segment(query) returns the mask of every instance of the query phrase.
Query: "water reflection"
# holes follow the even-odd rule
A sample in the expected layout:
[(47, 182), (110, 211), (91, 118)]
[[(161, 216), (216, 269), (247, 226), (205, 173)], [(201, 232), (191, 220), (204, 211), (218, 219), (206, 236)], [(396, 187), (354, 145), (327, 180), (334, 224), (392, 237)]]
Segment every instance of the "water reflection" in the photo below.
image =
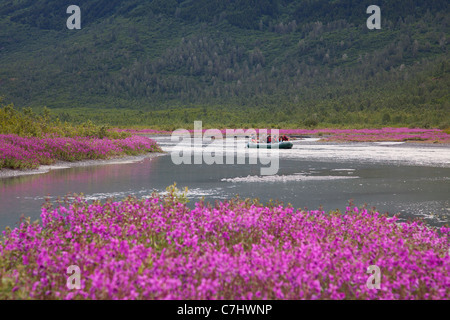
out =
[[(90, 166), (56, 170), (40, 175), (31, 175), (0, 180), (0, 230), (8, 225), (12, 226), (18, 221), (21, 214), (38, 220), (40, 213), (40, 207), (48, 195), (53, 200), (71, 193), (84, 193), (88, 200), (112, 198), (120, 199), (130, 195), (145, 197), (155, 191), (162, 192), (167, 186), (177, 182), (178, 188), (189, 187), (190, 207), (203, 196), (208, 201), (223, 200), (239, 194), (243, 198), (258, 198), (263, 202), (267, 202), (271, 199), (278, 199), (297, 208), (317, 209), (320, 205), (326, 210), (340, 209), (344, 210), (350, 199), (354, 199), (356, 205), (376, 206), (381, 212), (400, 213), (402, 218), (423, 217), (429, 224), (442, 225), (450, 222), (450, 167), (416, 166), (387, 163), (358, 161), (354, 159), (330, 159), (326, 145), (322, 145), (326, 158), (316, 159), (320, 155), (317, 151), (312, 159), (305, 158), (304, 154), (298, 157), (291, 155), (283, 155), (280, 161), (280, 171), (276, 177), (260, 177), (260, 165), (173, 165), (170, 155), (166, 155), (133, 163)], [(163, 141), (168, 145), (170, 140), (165, 137)], [(410, 153), (422, 151), (407, 150)], [(316, 150), (320, 147), (311, 144)], [(297, 149), (292, 153), (300, 153)]]

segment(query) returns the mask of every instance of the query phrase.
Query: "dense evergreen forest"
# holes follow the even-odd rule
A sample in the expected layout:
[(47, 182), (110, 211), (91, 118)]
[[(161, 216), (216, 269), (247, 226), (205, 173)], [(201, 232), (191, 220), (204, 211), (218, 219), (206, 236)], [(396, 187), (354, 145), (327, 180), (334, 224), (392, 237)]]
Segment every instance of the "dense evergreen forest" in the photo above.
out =
[[(368, 1), (338, 0), (334, 1), (314, 0), (124, 0), (82, 0), (65, 3), (58, 0), (3, 0), (0, 4), (0, 97), (20, 108), (32, 107), (38, 114), (45, 105), (62, 121), (81, 123), (87, 120), (119, 126), (150, 126), (167, 129), (193, 126), (193, 120), (203, 120), (206, 127), (278, 127), (282, 128), (328, 126), (366, 127), (387, 126), (450, 127), (450, 60), (448, 43), (450, 24), (449, 1), (432, 0)], [(68, 30), (66, 9), (71, 3), (81, 7), (82, 30)], [(378, 5), (381, 9), (381, 30), (369, 30), (366, 25), (368, 5)]]

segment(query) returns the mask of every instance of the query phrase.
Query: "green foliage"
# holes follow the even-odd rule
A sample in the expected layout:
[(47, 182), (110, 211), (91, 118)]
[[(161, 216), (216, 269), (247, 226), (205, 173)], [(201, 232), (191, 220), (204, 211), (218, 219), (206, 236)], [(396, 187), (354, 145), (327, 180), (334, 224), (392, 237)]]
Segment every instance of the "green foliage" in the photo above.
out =
[(188, 187), (185, 187), (184, 191), (179, 190), (176, 186), (176, 182), (172, 185), (167, 187), (166, 190), (167, 194), (164, 196), (164, 200), (165, 204), (171, 206), (175, 206), (180, 203), (183, 204), (187, 204), (189, 201), (188, 197), (187, 199)]
[(0, 99), (0, 134), (16, 134), (20, 136), (40, 137), (47, 134), (55, 134), (61, 137), (94, 137), (102, 139), (106, 137), (113, 139), (122, 139), (131, 135), (124, 132), (117, 132), (113, 130), (108, 130), (109, 127), (105, 125), (96, 125), (90, 120), (78, 125), (74, 125), (66, 122), (62, 124), (58, 117), (53, 120), (49, 108), (44, 108), (41, 115), (35, 114), (31, 108), (25, 108), (21, 111), (15, 109), (13, 104), (2, 105)]
[[(16, 104), (36, 108), (46, 105), (64, 122), (82, 123), (89, 119), (96, 124), (149, 126), (174, 130), (202, 119), (207, 125), (244, 126), (347, 126), (382, 125), (443, 126), (449, 122), (450, 65), (447, 45), (449, 18), (448, 2), (440, 0), (362, 1), (341, 0), (337, 1), (243, 0), (229, 1), (207, 0), (186, 1), (138, 0), (82, 0), (78, 2), (82, 10), (82, 31), (66, 30), (66, 4), (53, 0), (17, 1), (5, 0), (0, 5), (0, 94)], [(370, 31), (366, 28), (366, 9), (371, 3), (382, 6), (382, 30)]]
[[(321, 105), (320, 109), (312, 107), (304, 109), (294, 108), (291, 115), (286, 119), (285, 115), (292, 111), (288, 107), (267, 106), (263, 109), (249, 108), (233, 108), (218, 105), (206, 107), (207, 113), (203, 112), (203, 107), (194, 108), (174, 107), (162, 110), (154, 111), (102, 109), (78, 108), (68, 109), (53, 109), (54, 113), (59, 116), (63, 114), (68, 115), (73, 123), (81, 123), (87, 118), (91, 119), (93, 123), (109, 123), (112, 127), (142, 129), (150, 128), (170, 131), (178, 129), (193, 129), (194, 121), (201, 120), (204, 128), (266, 128), (270, 127), (291, 129), (300, 128), (355, 128), (380, 127), (384, 125), (402, 127), (422, 127), (424, 123), (428, 121), (428, 126), (446, 128), (448, 127), (449, 119), (448, 111), (431, 108), (409, 108), (368, 110), (348, 112), (335, 111), (333, 106), (327, 109), (326, 105)], [(383, 122), (383, 114), (392, 114), (391, 121), (387, 124)], [(316, 113), (319, 109), (320, 113)]]
[(382, 120), (382, 124), (386, 125), (387, 124), (391, 122), (391, 118), (390, 114), (386, 112), (386, 113), (383, 114)]

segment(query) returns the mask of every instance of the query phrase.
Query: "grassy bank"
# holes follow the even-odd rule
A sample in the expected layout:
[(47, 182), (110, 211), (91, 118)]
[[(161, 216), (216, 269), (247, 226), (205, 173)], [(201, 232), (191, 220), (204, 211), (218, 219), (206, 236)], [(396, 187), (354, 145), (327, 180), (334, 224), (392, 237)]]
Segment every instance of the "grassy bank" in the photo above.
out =
[(137, 155), (149, 152), (157, 152), (162, 151), (155, 141), (141, 136), (134, 136), (126, 132), (118, 132), (114, 130), (109, 130), (107, 126), (98, 126), (88, 122), (78, 125), (63, 123), (58, 120), (52, 121), (48, 112), (41, 115), (36, 115), (29, 108), (19, 112), (11, 105), (0, 107), (0, 168), (19, 169), (34, 169), (42, 165), (48, 165), (60, 161), (69, 161), (96, 160), (129, 155)]

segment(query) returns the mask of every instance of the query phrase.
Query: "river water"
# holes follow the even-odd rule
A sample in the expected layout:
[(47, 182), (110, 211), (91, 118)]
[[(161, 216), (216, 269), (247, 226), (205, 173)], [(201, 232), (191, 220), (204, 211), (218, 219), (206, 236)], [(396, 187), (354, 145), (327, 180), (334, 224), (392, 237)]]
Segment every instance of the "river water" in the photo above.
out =
[[(39, 219), (41, 205), (45, 202), (46, 197), (53, 201), (70, 193), (83, 193), (88, 200), (103, 200), (113, 197), (119, 200), (129, 195), (144, 197), (156, 192), (164, 192), (166, 187), (176, 182), (179, 188), (189, 187), (190, 207), (203, 197), (208, 201), (225, 200), (238, 195), (242, 198), (258, 198), (264, 203), (276, 199), (299, 208), (332, 210), (339, 209), (343, 212), (351, 199), (355, 205), (374, 207), (381, 213), (399, 214), (401, 220), (421, 217), (430, 225), (438, 226), (450, 223), (450, 147), (446, 145), (431, 145), (408, 143), (324, 143), (311, 138), (294, 142), (294, 148), (290, 150), (279, 150), (279, 169), (276, 175), (261, 175), (261, 167), (269, 167), (259, 164), (236, 164), (174, 164), (170, 151), (190, 149), (189, 143), (172, 142), (169, 136), (154, 137), (168, 154), (131, 163), (106, 164), (55, 170), (42, 174), (0, 179), (0, 231), (7, 226), (15, 227), (22, 214), (35, 220)], [(235, 153), (244, 155), (248, 152), (242, 139)], [(190, 150), (201, 153), (205, 146), (195, 144)]]

